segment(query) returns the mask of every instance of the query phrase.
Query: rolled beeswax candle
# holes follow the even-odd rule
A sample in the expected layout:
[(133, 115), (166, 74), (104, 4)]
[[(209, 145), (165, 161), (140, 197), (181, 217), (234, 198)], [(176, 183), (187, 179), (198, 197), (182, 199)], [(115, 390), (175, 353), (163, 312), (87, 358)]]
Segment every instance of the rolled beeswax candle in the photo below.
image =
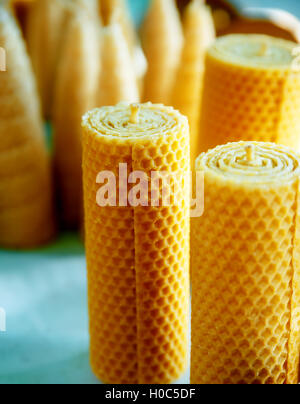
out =
[(0, 5), (0, 46), (5, 49), (7, 70), (0, 72), (0, 98), (1, 102), (0, 115), (0, 245), (17, 248), (34, 247), (49, 240), (54, 235), (54, 224), (52, 200), (52, 186), (50, 164), (44, 141), (44, 136), (36, 87), (28, 58), (20, 32), (12, 16)]
[(224, 144), (230, 141), (261, 141), (274, 142), (298, 149), (300, 145), (299, 137), (300, 129), (300, 68), (297, 72), (291, 68), (293, 64), (293, 51), (297, 44), (291, 42), (262, 35), (230, 35), (218, 39), (207, 55), (200, 129), (200, 150), (205, 151), (219, 144)]
[(200, 156), (196, 162), (196, 170), (205, 172), (205, 211), (203, 217), (194, 219), (192, 225), (192, 349), (191, 382), (198, 384), (228, 383), (295, 384), (299, 382), (300, 326), (300, 283), (299, 192), (300, 158), (287, 148), (270, 143), (256, 142), (238, 142), (220, 146)]
[(143, 24), (141, 33), (142, 43), (148, 63), (148, 70), (145, 77), (144, 90), (144, 100), (147, 101), (163, 103), (167, 105), (171, 102), (172, 91), (177, 70), (179, 65), (181, 52), (183, 44), (183, 36), (180, 17), (174, 0), (151, 0), (150, 7)]
[[(120, 104), (115, 107), (104, 107), (87, 113), (83, 119), (83, 156), (86, 244), (87, 255), (91, 349), (91, 364), (96, 375), (103, 381), (111, 383), (168, 383), (179, 377), (186, 367), (187, 351), (189, 274), (189, 186), (180, 194), (176, 204), (153, 207), (150, 200), (148, 206), (99, 207), (96, 203), (96, 196), (99, 186), (95, 183), (99, 172), (108, 171), (114, 174), (119, 182), (119, 163), (128, 163), (128, 173), (143, 171), (149, 178), (151, 171), (161, 171), (174, 174), (182, 181), (189, 170), (189, 137), (187, 120), (176, 111), (160, 105), (144, 104), (132, 109), (126, 104)], [(125, 190), (124, 186), (117, 186), (118, 196), (121, 189)]]
[(205, 6), (203, 0), (193, 0), (187, 7), (184, 13), (184, 18), (183, 22), (185, 39), (179, 67), (173, 90), (172, 105), (188, 118), (191, 131), (191, 161), (193, 168), (196, 158), (200, 152), (197, 148), (199, 141), (199, 124), (200, 106), (202, 95), (202, 89), (204, 69), (205, 56), (207, 49), (211, 46), (214, 41), (216, 36), (211, 12), (209, 8)]
[(99, 77), (100, 63), (99, 55), (100, 49), (98, 45), (100, 32), (95, 18), (86, 10), (79, 9), (77, 5), (73, 10), (66, 32), (64, 40), (63, 50), (57, 72), (57, 77), (54, 95), (53, 115), (54, 131), (55, 165), (56, 177), (60, 203), (61, 220), (67, 228), (78, 228), (82, 214), (82, 179), (81, 158), (82, 154), (81, 141), (81, 121), (83, 114), (96, 105), (96, 91)]

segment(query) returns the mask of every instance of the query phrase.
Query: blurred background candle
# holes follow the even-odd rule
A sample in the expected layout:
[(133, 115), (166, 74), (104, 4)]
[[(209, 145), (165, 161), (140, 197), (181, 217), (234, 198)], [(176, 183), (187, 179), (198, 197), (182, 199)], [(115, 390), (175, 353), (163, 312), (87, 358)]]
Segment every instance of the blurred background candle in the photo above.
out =
[(197, 150), (197, 145), (199, 126), (199, 120), (205, 58), (207, 49), (213, 44), (216, 35), (212, 15), (210, 9), (204, 5), (203, 0), (193, 0), (185, 10), (183, 19), (184, 35), (184, 43), (179, 66), (174, 85), (171, 101), (172, 105), (188, 118), (191, 132), (191, 164), (194, 165), (195, 159), (198, 155)]
[(181, 52), (183, 44), (183, 33), (178, 11), (176, 7), (175, 0), (151, 0), (149, 9), (143, 22), (141, 29), (141, 36), (143, 48), (148, 61), (148, 69), (145, 78), (143, 100), (168, 105), (171, 101), (171, 95), (177, 70), (179, 65)]
[(46, 0), (42, 1), (32, 1), (28, 12), (28, 16), (25, 22), (25, 33), (28, 49), (36, 79), (39, 92), (41, 99), (43, 115), (47, 118), (51, 117), (52, 112), (53, 92), (58, 62), (64, 35), (65, 26), (67, 19), (67, 0)]
[(96, 106), (101, 106), (114, 105), (119, 102), (123, 101), (134, 102), (138, 102), (140, 98), (137, 78), (135, 74), (134, 65), (127, 42), (120, 25), (112, 20), (111, 23), (102, 30), (101, 41), (101, 64), (98, 87), (96, 94)]
[(219, 38), (207, 53), (199, 136), (199, 150), (205, 151), (220, 144), (224, 144), (230, 141), (248, 140), (269, 141), (289, 146), (298, 149), (300, 145), (300, 69), (293, 69), (295, 43), (266, 36), (265, 35), (245, 35), (231, 35)]
[(57, 67), (56, 80), (53, 97), (54, 161), (56, 188), (58, 196), (59, 216), (64, 228), (76, 230), (83, 218), (81, 156), (82, 158), (81, 135), (81, 123), (82, 115), (88, 110), (96, 106), (96, 95), (98, 91), (99, 74), (101, 65), (99, 44), (100, 28), (97, 16), (88, 9), (84, 9), (82, 4), (75, 4), (69, 11), (69, 21), (67, 25), (61, 56)]
[(11, 15), (0, 4), (0, 46), (5, 49), (7, 70), (0, 72), (0, 199), (0, 245), (12, 248), (32, 248), (48, 242), (53, 237), (55, 232), (53, 197), (50, 160), (46, 147), (40, 110), (40, 106), (33, 74), (20, 31)]
[(205, 172), (205, 211), (203, 217), (192, 220), (192, 348), (191, 383), (202, 384), (236, 384), (240, 383), (295, 384), (299, 382), (300, 326), (300, 282), (299, 193), (300, 157), (289, 150), (273, 144), (254, 142), (239, 142), (220, 146), (199, 157), (196, 162), (196, 170)]

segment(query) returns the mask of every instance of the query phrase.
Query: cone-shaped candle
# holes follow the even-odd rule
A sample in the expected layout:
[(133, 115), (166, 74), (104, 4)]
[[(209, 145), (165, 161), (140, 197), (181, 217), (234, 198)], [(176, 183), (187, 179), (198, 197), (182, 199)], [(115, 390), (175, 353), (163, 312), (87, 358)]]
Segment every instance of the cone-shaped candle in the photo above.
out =
[(204, 5), (203, 0), (193, 0), (187, 7), (184, 13), (184, 32), (185, 40), (178, 72), (173, 91), (172, 104), (175, 108), (179, 109), (181, 113), (188, 117), (191, 131), (191, 163), (194, 169), (194, 162), (200, 151), (197, 149), (199, 133), (199, 124), (200, 106), (202, 95), (202, 89), (204, 69), (205, 55), (207, 50), (213, 43), (216, 35), (212, 15), (210, 9)]
[[(186, 367), (187, 353), (189, 274), (189, 186), (183, 187), (176, 202), (171, 197), (169, 205), (153, 203), (152, 192), (148, 203), (125, 206), (132, 189), (125, 183), (119, 164), (126, 162), (125, 175), (143, 173), (147, 181), (152, 172), (166, 172), (176, 176), (179, 181), (184, 180), (190, 168), (189, 153), (189, 132), (187, 119), (171, 108), (151, 104), (135, 105), (120, 104), (115, 107), (105, 107), (90, 112), (83, 118), (83, 157), (86, 242), (88, 271), (89, 305), (91, 345), (91, 361), (94, 372), (103, 381), (111, 383), (168, 383), (179, 377)], [(99, 207), (96, 203), (96, 196), (101, 189), (99, 175), (104, 172), (116, 175), (118, 200), (114, 206)]]
[(101, 17), (103, 21), (104, 25), (108, 25), (110, 21), (113, 10), (116, 3), (114, 0), (99, 0), (99, 8)]
[(203, 152), (212, 147), (232, 141), (246, 140), (269, 141), (285, 145), (294, 148), (298, 148), (300, 135), (300, 69), (293, 69), (294, 61), (293, 53), (296, 43), (261, 35), (230, 35), (217, 40), (214, 46), (209, 50), (206, 62), (206, 67), (200, 128), (200, 147)]
[(299, 192), (300, 158), (283, 146), (260, 142), (238, 142), (220, 146), (199, 157), (196, 162), (196, 171), (205, 171), (205, 211), (203, 217), (192, 220), (192, 350), (191, 383), (202, 384), (213, 384), (260, 383), (265, 384), (298, 383), (300, 344), (300, 283)]
[(76, 228), (80, 222), (82, 207), (82, 181), (81, 158), (82, 151), (81, 144), (81, 120), (84, 113), (95, 106), (95, 99), (99, 73), (99, 53), (98, 49), (99, 35), (99, 27), (97, 27), (95, 18), (86, 11), (75, 9), (70, 19), (64, 41), (63, 50), (57, 73), (56, 88), (54, 96), (54, 133), (56, 178), (59, 192), (61, 218), (65, 226), (69, 228)]
[(35, 1), (30, 8), (27, 24), (26, 33), (26, 37), (28, 45), (28, 50), (32, 61), (33, 67), (35, 73), (42, 102), (44, 116), (49, 117), (52, 111), (52, 104), (53, 88), (55, 79), (55, 75), (62, 42), (64, 26), (66, 19), (66, 9), (67, 1), (63, 0), (45, 0), (41, 1)]
[(120, 24), (124, 37), (125, 38), (129, 48), (130, 54), (133, 60), (133, 65), (140, 93), (142, 93), (144, 77), (147, 69), (147, 62), (144, 53), (142, 49), (132, 20), (128, 9), (126, 4), (126, 0), (115, 0), (111, 1), (110, 0), (109, 17), (107, 25), (114, 23)]
[(133, 63), (128, 47), (121, 28), (119, 24), (113, 23), (110, 25), (103, 28), (102, 32), (101, 55), (101, 69), (98, 88), (97, 102), (97, 106), (103, 106), (114, 105), (122, 101), (133, 102), (139, 102), (139, 94), (136, 77), (134, 72)]
[(90, 15), (91, 18), (92, 16), (97, 18), (99, 23), (102, 20), (98, 19), (100, 16), (100, 12), (99, 7), (98, 0), (67, 0), (70, 2), (74, 4), (76, 5), (74, 6), (80, 6), (86, 10)]
[(136, 31), (129, 10), (127, 6), (127, 0), (100, 0), (100, 8), (102, 12), (102, 18), (107, 26), (111, 21), (112, 16), (117, 13), (119, 22), (122, 28), (124, 35), (129, 47), (131, 53), (133, 52), (138, 43), (138, 39)]
[(183, 42), (183, 34), (179, 14), (174, 0), (152, 0), (150, 6), (149, 10), (142, 27), (142, 42), (146, 57), (148, 61), (148, 70), (145, 77), (144, 90), (144, 99), (147, 101), (162, 103), (168, 105), (171, 100), (171, 94), (180, 59)]
[(52, 237), (54, 232), (52, 204), (52, 189), (49, 160), (44, 142), (41, 117), (34, 79), (21, 35), (14, 20), (9, 13), (0, 6), (0, 46), (5, 49), (7, 68), (0, 73), (0, 97), (1, 101), (0, 118), (0, 244), (5, 246), (22, 248), (35, 246), (47, 241)]

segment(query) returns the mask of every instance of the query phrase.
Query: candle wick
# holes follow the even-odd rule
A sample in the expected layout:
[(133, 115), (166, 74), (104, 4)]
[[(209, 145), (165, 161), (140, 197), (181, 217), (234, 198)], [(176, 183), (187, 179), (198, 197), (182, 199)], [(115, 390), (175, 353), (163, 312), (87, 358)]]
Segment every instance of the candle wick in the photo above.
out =
[(138, 119), (138, 115), (140, 107), (138, 104), (131, 104), (130, 106), (131, 110), (130, 123), (135, 124), (137, 123)]
[(266, 44), (265, 42), (261, 44), (261, 46), (260, 50), (258, 54), (260, 56), (265, 56), (267, 52), (268, 48), (267, 42)]
[(250, 163), (253, 162), (254, 158), (254, 146), (252, 145), (247, 145), (245, 148), (247, 157), (247, 161)]

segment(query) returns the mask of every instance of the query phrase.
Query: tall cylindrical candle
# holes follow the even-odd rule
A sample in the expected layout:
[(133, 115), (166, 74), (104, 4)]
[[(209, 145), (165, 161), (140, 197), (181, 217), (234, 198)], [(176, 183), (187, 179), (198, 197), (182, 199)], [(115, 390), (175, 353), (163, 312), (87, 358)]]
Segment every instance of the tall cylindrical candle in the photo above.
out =
[(300, 148), (300, 69), (297, 69), (293, 52), (297, 44), (287, 41), (262, 35), (230, 35), (218, 39), (207, 55), (202, 108), (201, 114), (199, 146), (200, 150), (205, 151), (220, 144), (239, 140), (275, 142), (294, 148)]
[(282, 146), (260, 142), (238, 142), (220, 146), (200, 156), (196, 163), (196, 170), (205, 172), (205, 211), (203, 217), (194, 219), (192, 225), (192, 282), (193, 286), (192, 319), (192, 354), (191, 377), (192, 383), (230, 383), (294, 384), (299, 382), (300, 327), (300, 273), (299, 258), (300, 248), (299, 193), (300, 157)]
[[(171, 108), (153, 104), (134, 105), (120, 104), (114, 107), (105, 107), (88, 112), (83, 119), (83, 168), (88, 279), (91, 347), (91, 364), (96, 375), (103, 381), (113, 383), (167, 383), (177, 378), (186, 367), (187, 347), (189, 276), (189, 186), (185, 187), (183, 192), (179, 194), (175, 205), (173, 198), (168, 205), (152, 206), (152, 200), (145, 204), (128, 204), (130, 188), (120, 170), (119, 164), (127, 164), (126, 171), (127, 175), (144, 174), (148, 179), (152, 172), (165, 172), (176, 176), (178, 181), (184, 180), (189, 170), (189, 133), (187, 119)], [(102, 208), (95, 202), (99, 186), (95, 181), (103, 171), (116, 178), (116, 194), (111, 195), (111, 202), (117, 196), (118, 201)]]

